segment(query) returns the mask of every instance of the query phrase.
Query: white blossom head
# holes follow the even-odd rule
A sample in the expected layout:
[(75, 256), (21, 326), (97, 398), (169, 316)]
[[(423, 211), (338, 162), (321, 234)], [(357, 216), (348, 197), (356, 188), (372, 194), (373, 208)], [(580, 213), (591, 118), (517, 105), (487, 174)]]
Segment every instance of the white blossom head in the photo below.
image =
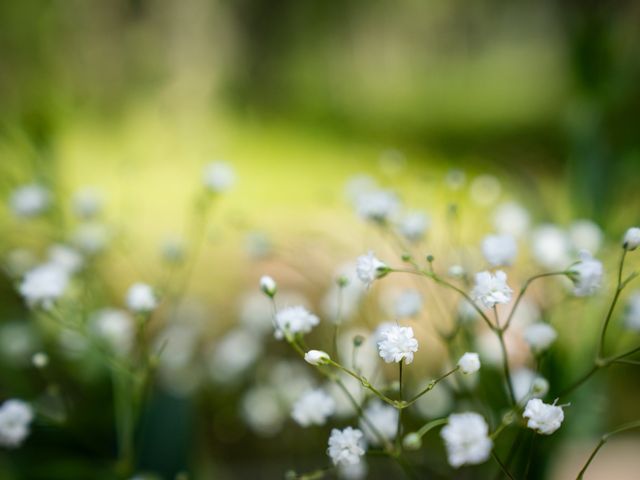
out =
[(73, 274), (81, 269), (84, 263), (84, 258), (78, 251), (73, 248), (66, 245), (57, 244), (52, 246), (48, 250), (48, 256), (49, 262), (58, 266), (69, 274)]
[(539, 322), (526, 326), (523, 335), (525, 341), (526, 341), (534, 353), (538, 353), (548, 349), (557, 337), (557, 333), (551, 325), (543, 322)]
[(511, 376), (511, 383), (513, 387), (515, 397), (518, 402), (521, 402), (528, 398), (537, 397), (543, 397), (548, 391), (548, 382), (541, 376), (535, 372), (525, 367), (521, 367), (513, 372)]
[(472, 296), (474, 300), (479, 301), (487, 308), (491, 308), (498, 304), (505, 304), (510, 302), (513, 291), (507, 284), (507, 276), (505, 272), (498, 270), (493, 274), (488, 271), (478, 272), (475, 277), (475, 285), (472, 292)]
[(304, 354), (304, 360), (308, 363), (315, 366), (324, 365), (330, 362), (330, 356), (326, 352), (319, 350), (310, 350)]
[(509, 266), (513, 263), (517, 255), (517, 246), (515, 238), (513, 236), (506, 234), (500, 235), (489, 235), (484, 238), (482, 242), (481, 249), (484, 257), (491, 266)]
[(100, 339), (115, 353), (119, 355), (127, 355), (132, 348), (135, 334), (135, 326), (133, 320), (127, 311), (111, 308), (106, 308), (95, 313), (92, 317), (92, 327), (96, 336)]
[(422, 295), (418, 290), (412, 289), (405, 289), (395, 299), (393, 307), (394, 307), (394, 313), (397, 318), (408, 318), (417, 316), (421, 311), (423, 304), (423, 299)]
[(399, 362), (403, 361), (407, 364), (413, 363), (414, 354), (418, 349), (418, 341), (414, 337), (414, 333), (412, 327), (402, 327), (391, 323), (387, 328), (382, 329), (379, 333), (378, 348), (380, 357), (387, 363)]
[(0, 445), (9, 448), (16, 448), (20, 446), (30, 433), (30, 425), (34, 417), (32, 409), (26, 402), (15, 399), (11, 399), (4, 402), (0, 408)]
[(385, 223), (399, 210), (400, 203), (395, 193), (387, 190), (378, 190), (366, 191), (358, 195), (356, 199), (356, 209), (359, 216), (364, 219), (380, 223)]
[(289, 306), (278, 311), (275, 317), (275, 336), (278, 340), (284, 338), (286, 333), (295, 334), (305, 334), (310, 332), (312, 328), (319, 324), (319, 318), (310, 312), (303, 306)]
[(210, 192), (217, 193), (221, 193), (230, 189), (235, 182), (236, 178), (234, 170), (228, 163), (221, 161), (215, 161), (205, 166), (203, 173), (203, 182), (205, 186)]
[(215, 382), (222, 384), (231, 384), (237, 382), (242, 378), (242, 374), (253, 364), (262, 352), (262, 344), (256, 332), (248, 330), (244, 328), (236, 328), (226, 333), (209, 351), (208, 362), (208, 367), (210, 375)]
[(266, 295), (272, 298), (275, 296), (277, 289), (277, 285), (274, 279), (269, 276), (265, 275), (260, 278), (259, 284), (262, 291)]
[(475, 373), (480, 370), (481, 364), (480, 359), (478, 353), (472, 352), (466, 352), (459, 360), (457, 364), (460, 370), (464, 374), (470, 374)]
[(554, 224), (545, 224), (538, 227), (532, 232), (531, 241), (532, 254), (537, 263), (546, 268), (551, 269), (562, 268), (570, 261), (571, 243), (569, 238), (566, 232)]
[(580, 254), (580, 261), (571, 267), (568, 274), (574, 283), (573, 294), (580, 297), (593, 295), (599, 289), (602, 278), (604, 274), (602, 263), (596, 259), (587, 251), (582, 251)]
[(527, 402), (522, 418), (528, 419), (527, 427), (535, 431), (540, 434), (549, 435), (559, 429), (564, 419), (564, 413), (562, 407), (554, 404), (546, 404), (536, 397)]
[(307, 427), (313, 425), (324, 425), (328, 417), (332, 415), (335, 411), (335, 400), (322, 389), (314, 389), (308, 390), (294, 403), (291, 414), (292, 418), (302, 427)]
[(465, 413), (450, 414), (447, 425), (441, 431), (441, 436), (445, 443), (449, 464), (455, 468), (465, 465), (479, 464), (485, 462), (489, 457), (494, 444), (488, 435), (488, 426), (483, 417), (479, 414), (471, 412)]
[(360, 463), (362, 455), (364, 457), (366, 446), (364, 440), (364, 435), (361, 430), (350, 427), (341, 430), (333, 428), (329, 439), (327, 453), (331, 459), (334, 465), (352, 465)]
[(409, 212), (402, 216), (402, 217), (398, 223), (397, 227), (400, 233), (410, 242), (417, 242), (423, 239), (427, 230), (429, 227), (431, 222), (429, 217), (426, 213), (419, 211), (412, 212)]
[(47, 263), (36, 267), (25, 274), (24, 278), (19, 287), (19, 291), (30, 307), (41, 307), (45, 309), (50, 309), (56, 300), (60, 298), (64, 293), (69, 282), (69, 276), (67, 271), (56, 264), (52, 263)]
[(529, 228), (530, 224), (530, 216), (528, 211), (518, 203), (514, 202), (509, 202), (499, 205), (496, 209), (493, 216), (493, 223), (494, 227), (499, 233), (512, 235), (516, 237), (519, 237), (525, 234)]
[(72, 234), (72, 242), (79, 250), (88, 255), (95, 255), (100, 253), (105, 250), (111, 238), (111, 233), (107, 227), (103, 223), (91, 221), (92, 222), (85, 222), (79, 225)]
[(623, 239), (623, 246), (626, 250), (631, 251), (635, 250), (640, 244), (640, 228), (636, 227), (630, 227), (626, 232)]
[(388, 440), (392, 440), (396, 437), (398, 420), (398, 410), (392, 406), (381, 402), (380, 400), (374, 399), (369, 404), (364, 411), (364, 417), (372, 424), (376, 431), (375, 433), (361, 417), (359, 425), (364, 434), (368, 444), (379, 446), (381, 441), (378, 434)]
[(36, 352), (32, 357), (32, 362), (33, 366), (39, 369), (45, 368), (49, 363), (49, 356), (44, 352)]
[(153, 311), (157, 306), (158, 301), (151, 286), (147, 284), (138, 282), (132, 285), (129, 289), (126, 296), (126, 302), (129, 309), (134, 312), (139, 313), (147, 313)]
[(99, 215), (103, 209), (104, 200), (102, 192), (92, 187), (85, 187), (76, 191), (73, 195), (72, 204), (74, 212), (78, 218), (85, 220), (91, 219)]
[(9, 201), (10, 207), (14, 215), (20, 218), (30, 218), (38, 216), (46, 210), (50, 204), (50, 195), (48, 190), (42, 186), (37, 184), (28, 184), (15, 189), (11, 194)]
[(597, 252), (602, 245), (604, 235), (601, 229), (597, 224), (590, 220), (582, 219), (573, 222), (569, 227), (568, 234), (574, 249), (578, 251), (583, 250), (587, 250), (591, 252)]
[(388, 266), (377, 258), (371, 250), (366, 254), (357, 258), (356, 270), (358, 277), (365, 285), (369, 286), (377, 279), (384, 277), (390, 270)]

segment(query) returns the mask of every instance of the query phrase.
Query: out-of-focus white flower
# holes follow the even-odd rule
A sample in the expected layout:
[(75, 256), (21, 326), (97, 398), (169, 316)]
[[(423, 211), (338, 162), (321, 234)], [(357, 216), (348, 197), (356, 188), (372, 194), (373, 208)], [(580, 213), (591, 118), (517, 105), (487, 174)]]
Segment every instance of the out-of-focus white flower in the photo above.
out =
[(242, 412), (243, 419), (252, 430), (260, 435), (269, 437), (274, 435), (279, 432), (286, 417), (286, 413), (279, 401), (277, 391), (271, 387), (262, 386), (260, 387), (254, 387), (245, 394), (241, 402)]
[(421, 293), (414, 289), (408, 289), (401, 292), (395, 300), (394, 305), (394, 312), (396, 317), (401, 318), (406, 318), (413, 317), (419, 314), (422, 308), (423, 300)]
[(481, 247), (484, 257), (491, 266), (507, 266), (513, 263), (517, 255), (517, 245), (514, 237), (510, 235), (505, 234), (501, 235), (488, 235), (483, 239)]
[(539, 376), (532, 381), (531, 389), (531, 393), (532, 397), (538, 398), (542, 398), (548, 393), (549, 389), (549, 382), (544, 378)]
[(185, 241), (181, 236), (169, 235), (164, 238), (160, 247), (160, 254), (165, 261), (171, 263), (181, 263), (185, 258), (187, 247)]
[(573, 294), (580, 297), (592, 295), (598, 290), (604, 273), (602, 263), (596, 259), (587, 251), (580, 251), (580, 261), (570, 268), (570, 276), (574, 283), (574, 287)]
[(275, 319), (276, 325), (275, 336), (278, 340), (284, 338), (286, 332), (293, 334), (305, 334), (310, 332), (314, 326), (319, 325), (319, 318), (310, 312), (303, 306), (286, 307), (277, 312)]
[(448, 270), (448, 275), (455, 278), (460, 278), (464, 277), (465, 273), (465, 268), (460, 265), (455, 264), (457, 265), (451, 265)]
[(640, 333), (640, 291), (634, 291), (629, 297), (627, 302), (625, 314), (625, 326), (629, 329)]
[(32, 409), (26, 402), (15, 399), (11, 399), (4, 402), (0, 408), (0, 445), (9, 448), (16, 448), (20, 446), (30, 433), (30, 425), (34, 417)]
[(441, 431), (441, 436), (444, 440), (447, 452), (449, 464), (455, 468), (465, 465), (477, 464), (482, 463), (488, 459), (494, 444), (488, 435), (488, 425), (482, 416), (476, 413), (470, 412), (465, 413), (451, 414), (447, 424)]
[(533, 351), (537, 353), (548, 349), (557, 337), (557, 333), (551, 325), (543, 322), (539, 322), (527, 326), (523, 333), (523, 337)]
[(233, 185), (235, 183), (236, 177), (234, 170), (228, 163), (220, 161), (215, 161), (205, 166), (203, 173), (203, 183), (208, 190), (214, 193), (221, 193), (230, 189)]
[(379, 354), (386, 363), (399, 362), (404, 360), (407, 365), (413, 362), (414, 354), (418, 349), (418, 342), (414, 337), (413, 329), (410, 327), (403, 327), (395, 325), (391, 325), (387, 328), (383, 329), (380, 333), (380, 339), (378, 342)]
[(400, 203), (395, 193), (387, 190), (376, 189), (376, 190), (366, 191), (358, 195), (355, 201), (356, 205), (356, 211), (361, 218), (381, 223), (388, 221), (399, 209)]
[(459, 304), (457, 310), (460, 321), (466, 324), (471, 323), (475, 321), (479, 318), (479, 314), (475, 307), (471, 303), (465, 299), (462, 299)]
[(125, 355), (129, 353), (133, 345), (135, 330), (135, 326), (131, 317), (128, 312), (122, 310), (111, 308), (107, 308), (98, 311), (93, 315), (91, 320), (93, 329), (98, 338), (102, 339), (114, 352), (120, 355)]
[(527, 210), (519, 204), (515, 202), (509, 202), (499, 205), (496, 209), (493, 216), (493, 223), (494, 227), (499, 233), (512, 235), (516, 237), (519, 237), (525, 234), (529, 228), (530, 224), (530, 216)]
[(498, 304), (505, 304), (510, 302), (513, 291), (507, 284), (507, 276), (505, 272), (499, 270), (492, 274), (488, 271), (478, 272), (475, 277), (476, 282), (472, 292), (474, 300), (479, 301), (487, 308), (491, 308)]
[(356, 204), (359, 196), (365, 193), (373, 191), (377, 188), (377, 183), (375, 179), (369, 175), (365, 174), (357, 174), (352, 177), (346, 182), (344, 190), (345, 195), (350, 202)]
[(546, 224), (538, 227), (533, 231), (531, 236), (533, 256), (537, 263), (546, 268), (553, 269), (564, 267), (569, 261), (570, 257), (570, 241), (567, 234), (561, 229), (555, 225), (551, 224)]
[(110, 239), (110, 232), (104, 224), (95, 222), (86, 222), (78, 226), (72, 235), (72, 241), (74, 245), (87, 255), (94, 255), (103, 251), (106, 247)]
[(102, 192), (92, 187), (85, 187), (78, 190), (73, 194), (72, 202), (74, 213), (81, 219), (85, 220), (93, 218), (99, 215), (103, 209), (104, 200)]
[(58, 265), (51, 263), (47, 263), (34, 268), (27, 272), (19, 288), (19, 291), (30, 307), (41, 307), (45, 309), (51, 308), (56, 300), (60, 298), (64, 293), (67, 287), (69, 280), (68, 272)]
[(559, 429), (564, 419), (564, 413), (562, 407), (552, 404), (546, 404), (536, 397), (528, 401), (523, 414), (523, 418), (528, 419), (527, 427), (533, 429), (539, 434), (550, 435)]
[(248, 369), (255, 361), (262, 352), (262, 346), (258, 338), (253, 333), (242, 328), (237, 328), (227, 333), (223, 337), (210, 352), (208, 365), (210, 374), (214, 381), (221, 383), (230, 383), (235, 380), (239, 380), (240, 375)]
[(48, 365), (49, 361), (49, 357), (46, 353), (42, 352), (36, 352), (32, 357), (32, 363), (35, 367), (40, 369), (45, 367)]
[(330, 356), (326, 352), (318, 350), (310, 350), (304, 354), (304, 360), (308, 363), (315, 366), (327, 364), (330, 360)]
[(18, 320), (11, 320), (0, 323), (0, 354), (4, 363), (23, 367), (27, 365), (31, 357), (37, 350), (40, 346), (40, 342), (32, 322), (26, 322)]
[(405, 213), (400, 220), (397, 227), (400, 233), (408, 240), (412, 242), (417, 242), (424, 238), (426, 232), (430, 225), (430, 219), (426, 213), (419, 211)]
[(360, 480), (366, 478), (368, 472), (368, 468), (366, 463), (363, 459), (359, 463), (355, 464), (342, 464), (337, 467), (337, 474), (339, 479), (344, 480)]
[(491, 175), (480, 175), (471, 183), (470, 190), (470, 196), (473, 202), (482, 206), (487, 206), (496, 202), (501, 194), (502, 187), (498, 179)]
[(636, 227), (630, 227), (626, 232), (623, 239), (623, 247), (626, 249), (631, 251), (636, 249), (640, 244), (640, 228)]
[(369, 251), (366, 255), (361, 255), (357, 260), (356, 270), (358, 277), (365, 285), (370, 286), (375, 280), (384, 277), (389, 271), (389, 267), (383, 262), (376, 258), (373, 252)]
[(271, 297), (275, 296), (277, 289), (277, 285), (274, 279), (269, 276), (265, 275), (260, 278), (259, 285), (260, 283), (260, 288), (267, 296)]
[[(392, 440), (396, 437), (398, 420), (398, 410), (391, 406), (384, 404), (376, 399), (370, 402), (364, 412), (364, 416), (373, 426), (381, 436), (388, 440)], [(373, 445), (380, 445), (381, 440), (361, 417), (359, 425), (364, 434), (367, 442)]]
[(258, 231), (254, 231), (246, 234), (244, 240), (244, 244), (245, 250), (250, 259), (257, 260), (265, 258), (272, 252), (273, 247), (272, 242), (268, 235), (264, 232)]
[(540, 388), (542, 384), (539, 381), (539, 379), (545, 379), (533, 371), (523, 366), (511, 374), (511, 383), (513, 388), (516, 401), (520, 402), (529, 396), (534, 397), (540, 397), (546, 395), (547, 392)]
[(12, 192), (9, 200), (9, 204), (12, 211), (17, 217), (24, 218), (29, 218), (34, 217), (44, 212), (50, 206), (50, 196), (49, 191), (42, 186), (37, 184), (30, 184), (19, 187)]
[[(450, 413), (454, 403), (451, 394), (445, 385), (437, 384), (429, 393), (419, 398), (415, 404), (416, 411), (422, 418), (431, 419), (445, 416)], [(415, 391), (417, 393), (423, 390), (429, 386), (430, 382), (428, 380), (417, 387)]]
[(342, 266), (335, 273), (334, 278), (340, 278), (344, 279), (343, 285), (339, 285), (333, 281), (331, 287), (327, 290), (322, 303), (323, 313), (334, 322), (349, 320), (355, 315), (358, 310), (366, 292), (366, 286), (358, 279), (356, 264), (352, 262)]
[(332, 429), (328, 444), (327, 453), (331, 459), (334, 465), (351, 465), (360, 463), (362, 457), (365, 453), (365, 445), (363, 432), (358, 429), (347, 427), (344, 430)]
[(138, 282), (132, 285), (129, 289), (126, 296), (126, 302), (129, 309), (137, 313), (150, 312), (154, 310), (157, 306), (157, 299), (151, 286), (147, 284)]
[(598, 251), (602, 245), (604, 236), (602, 231), (598, 225), (589, 220), (584, 219), (573, 222), (569, 227), (569, 237), (574, 248), (579, 251), (582, 250), (586, 250), (594, 253)]
[(58, 266), (64, 270), (69, 274), (73, 274), (82, 268), (84, 260), (81, 254), (74, 249), (65, 245), (57, 244), (49, 247), (48, 254), (49, 262)]
[(61, 350), (64, 355), (69, 358), (75, 360), (82, 358), (89, 350), (90, 344), (87, 337), (75, 330), (64, 328), (58, 333), (58, 342)]
[(328, 417), (334, 413), (335, 409), (335, 401), (323, 389), (313, 389), (305, 392), (295, 403), (292, 410), (291, 416), (300, 426), (305, 427), (312, 425), (324, 425)]
[(472, 352), (466, 352), (459, 360), (457, 364), (463, 374), (470, 374), (475, 373), (480, 370), (481, 364), (480, 359), (478, 353)]
[[(349, 397), (335, 382), (330, 382), (326, 384), (326, 389), (334, 399), (336, 403), (336, 408), (335, 417), (342, 419), (350, 418), (354, 416), (354, 412), (353, 405)], [(341, 373), (338, 377), (346, 388), (350, 396), (356, 400), (360, 405), (364, 400), (365, 394), (361, 383), (345, 373)]]

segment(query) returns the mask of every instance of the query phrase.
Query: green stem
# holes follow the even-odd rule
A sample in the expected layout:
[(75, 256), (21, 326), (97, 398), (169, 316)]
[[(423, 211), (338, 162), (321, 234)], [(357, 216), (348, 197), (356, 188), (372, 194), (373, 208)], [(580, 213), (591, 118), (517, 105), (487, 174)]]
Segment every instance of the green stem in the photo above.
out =
[(613, 312), (621, 292), (624, 287), (622, 280), (622, 274), (627, 251), (624, 247), (619, 264), (616, 290), (603, 324), (601, 330), (598, 349), (596, 357), (598, 359), (602, 357), (604, 353), (606, 334)]
[(497, 332), (500, 345), (503, 357), (503, 369), (508, 392), (512, 405), (516, 405), (517, 403), (513, 387), (508, 359), (508, 354), (506, 349), (506, 345), (503, 337), (504, 331), (500, 329)]
[(491, 454), (494, 459), (498, 464), (502, 472), (509, 478), (513, 480), (514, 480), (514, 478), (500, 459), (494, 451), (492, 451)]
[(456, 366), (455, 368), (439, 377), (433, 380), (421, 391), (409, 400), (403, 403), (404, 407), (405, 408), (411, 405), (424, 395), (433, 389), (438, 383), (457, 371), (460, 369)]
[[(401, 435), (402, 427), (402, 408), (398, 408), (398, 413), (396, 433), (396, 448), (399, 453), (402, 449)], [(399, 386), (398, 391), (400, 404), (404, 403), (403, 402), (403, 366), (404, 360), (402, 359), (399, 363)]]
[(328, 364), (335, 366), (360, 382), (364, 388), (366, 388), (369, 390), (382, 400), (392, 406), (396, 408), (401, 408), (399, 402), (388, 397), (375, 388), (366, 378), (347, 368), (335, 361), (331, 359)]
[(422, 437), (427, 433), (434, 428), (444, 424), (448, 423), (448, 417), (447, 417), (439, 419), (433, 420), (429, 422), (424, 425), (416, 432), (419, 437)]

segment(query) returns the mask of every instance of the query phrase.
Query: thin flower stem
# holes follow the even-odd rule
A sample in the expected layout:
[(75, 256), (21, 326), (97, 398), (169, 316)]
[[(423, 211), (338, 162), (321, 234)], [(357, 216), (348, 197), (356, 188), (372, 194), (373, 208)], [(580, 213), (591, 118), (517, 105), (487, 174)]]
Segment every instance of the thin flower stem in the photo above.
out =
[[(401, 433), (402, 431), (402, 408), (398, 408), (398, 413), (396, 433), (396, 448), (398, 452), (402, 451)], [(403, 365), (404, 361), (402, 359), (399, 363), (399, 386), (398, 391), (400, 405), (403, 403)]]
[(640, 352), (640, 346), (637, 347), (624, 353), (617, 355), (610, 359), (610, 361), (616, 361), (624, 358), (634, 354), (638, 352)]
[(511, 323), (514, 317), (514, 315), (524, 295), (529, 287), (535, 280), (543, 278), (553, 276), (566, 275), (569, 273), (566, 271), (557, 271), (555, 272), (548, 272), (535, 275), (526, 280), (526, 281), (521, 288), (517, 296), (513, 306), (509, 314), (505, 323), (504, 330), (507, 330)]
[(504, 339), (504, 331), (499, 329), (497, 333), (503, 357), (503, 369), (508, 392), (510, 400), (513, 406), (517, 404), (517, 403), (513, 388), (510, 370), (508, 359), (508, 354), (506, 349), (506, 345)]
[(494, 451), (492, 451), (491, 454), (494, 459), (498, 464), (502, 472), (509, 478), (513, 480), (514, 480), (514, 478), (500, 459)]
[(588, 459), (576, 478), (576, 480), (582, 480), (585, 473), (588, 468), (598, 452), (601, 449), (611, 436), (612, 436), (625, 431), (636, 428), (640, 428), (640, 420), (638, 421), (631, 422), (603, 435), (595, 448), (592, 452)]
[(602, 326), (600, 336), (596, 359), (602, 358), (604, 354), (606, 334), (611, 318), (621, 292), (627, 282), (623, 286), (622, 277), (623, 269), (627, 251), (624, 247), (619, 264), (616, 289), (612, 301)]
[(620, 359), (616, 360), (613, 360), (612, 363), (624, 364), (629, 365), (640, 365), (640, 360), (633, 360)]
[(409, 400), (403, 403), (405, 409), (407, 407), (414, 403), (424, 395), (433, 389), (438, 383), (457, 371), (460, 369), (456, 366), (455, 368), (439, 377), (433, 380), (421, 391)]
[(561, 398), (571, 393), (583, 384), (589, 379), (602, 367), (597, 364), (594, 364), (591, 369), (587, 372), (575, 382), (564, 390), (558, 395), (558, 398)]
[(366, 378), (360, 375), (346, 367), (333, 360), (329, 360), (329, 364), (334, 366), (351, 376), (357, 380), (361, 383), (363, 387), (368, 389), (382, 400), (392, 406), (396, 408), (401, 408), (401, 403), (388, 397), (375, 388)]
[(422, 426), (416, 433), (419, 437), (422, 437), (432, 429), (445, 424), (448, 422), (448, 417), (437, 419), (429, 422)]

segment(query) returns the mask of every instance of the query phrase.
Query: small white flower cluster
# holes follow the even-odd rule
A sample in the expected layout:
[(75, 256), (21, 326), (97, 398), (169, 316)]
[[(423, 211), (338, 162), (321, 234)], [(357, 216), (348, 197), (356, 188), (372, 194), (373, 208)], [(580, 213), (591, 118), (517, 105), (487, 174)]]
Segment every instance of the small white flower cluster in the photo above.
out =
[(305, 334), (310, 332), (313, 328), (319, 324), (319, 318), (310, 312), (303, 306), (289, 306), (278, 311), (275, 317), (275, 338), (281, 339), (286, 337), (287, 332), (294, 335), (299, 334)]
[(488, 426), (483, 417), (479, 414), (471, 412), (450, 415), (447, 424), (441, 431), (441, 436), (444, 440), (450, 465), (456, 468), (466, 465), (471, 465), (485, 462), (489, 457), (494, 444), (488, 435)]
[(418, 349), (418, 341), (414, 337), (413, 329), (410, 327), (403, 327), (395, 325), (391, 325), (380, 331), (378, 345), (380, 357), (387, 363), (398, 363), (404, 360), (405, 364), (411, 364), (414, 358), (414, 354)]
[(360, 464), (362, 455), (364, 456), (366, 449), (363, 431), (349, 427), (342, 430), (332, 429), (329, 439), (327, 453), (331, 459), (334, 465), (339, 466)]
[(507, 285), (507, 274), (499, 269), (495, 274), (485, 271), (477, 273), (475, 277), (476, 282), (472, 292), (472, 296), (475, 300), (481, 302), (487, 308), (492, 308), (496, 305), (509, 303), (513, 292), (511, 288)]
[(546, 404), (536, 397), (528, 401), (523, 414), (524, 419), (528, 419), (527, 426), (539, 433), (545, 435), (550, 435), (559, 429), (564, 419), (564, 412), (562, 407), (551, 404)]
[(31, 407), (26, 403), (20, 400), (12, 399), (4, 402), (0, 408), (0, 445), (9, 448), (15, 448), (20, 446), (28, 436), (30, 431), (30, 425), (34, 417)]
[(366, 255), (358, 256), (356, 269), (358, 277), (365, 285), (370, 286), (375, 280), (384, 277), (389, 271), (389, 267), (383, 262), (376, 258), (373, 252), (369, 251)]
[(336, 406), (334, 399), (321, 389), (307, 390), (295, 403), (291, 415), (294, 420), (302, 427), (307, 427), (311, 425), (324, 425), (328, 417), (334, 414)]

